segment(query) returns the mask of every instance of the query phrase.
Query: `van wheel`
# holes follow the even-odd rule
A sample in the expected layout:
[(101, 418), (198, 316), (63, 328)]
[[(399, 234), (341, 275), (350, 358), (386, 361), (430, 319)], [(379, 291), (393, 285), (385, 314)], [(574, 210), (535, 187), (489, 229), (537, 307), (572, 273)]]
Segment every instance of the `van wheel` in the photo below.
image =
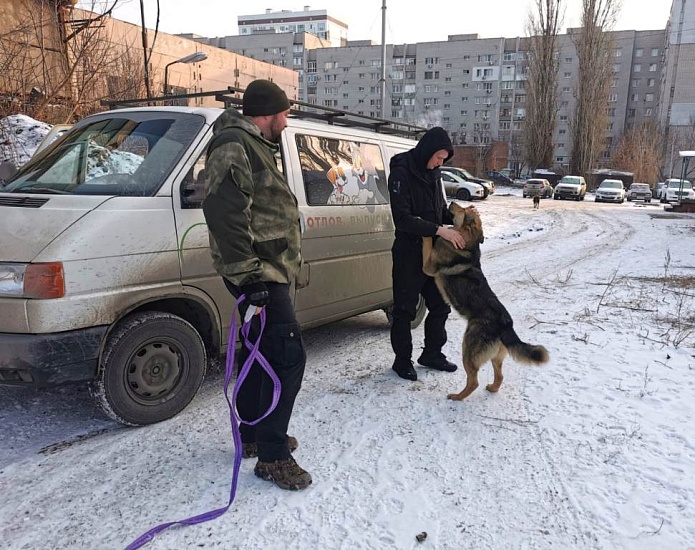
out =
[(470, 192), (466, 189), (459, 189), (456, 194), (456, 199), (464, 201), (470, 201), (471, 196)]
[[(411, 329), (417, 328), (422, 322), (425, 316), (427, 311), (424, 299), (421, 295), (416, 308), (416, 312), (414, 320), (411, 323)], [(386, 315), (388, 322), (389, 326), (391, 326), (393, 321), (392, 310), (393, 312), (393, 304), (383, 310)]]
[(189, 404), (197, 392), (204, 378), (207, 360), (205, 347), (200, 335), (190, 323), (175, 315), (162, 312), (145, 312), (132, 315), (119, 323), (108, 337), (101, 356), (99, 377), (90, 385), (90, 392), (101, 408), (108, 416), (121, 423), (134, 426), (151, 424), (173, 417)]

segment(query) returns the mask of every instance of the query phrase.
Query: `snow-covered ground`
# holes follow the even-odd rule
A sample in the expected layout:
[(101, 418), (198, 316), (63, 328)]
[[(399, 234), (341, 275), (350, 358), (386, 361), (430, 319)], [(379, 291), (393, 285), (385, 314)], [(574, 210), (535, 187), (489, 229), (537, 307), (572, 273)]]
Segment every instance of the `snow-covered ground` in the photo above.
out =
[[(300, 444), (294, 456), (312, 475), (315, 483), (303, 492), (285, 492), (253, 476), (253, 460), (243, 461), (236, 501), (223, 517), (198, 526), (172, 528), (158, 535), (146, 548), (303, 549), (680, 549), (695, 548), (695, 216), (665, 212), (658, 203), (595, 204), (590, 194), (584, 203), (543, 200), (537, 212), (519, 190), (502, 188), (479, 206), (486, 234), (482, 263), (491, 285), (511, 313), (522, 340), (547, 346), (552, 360), (542, 367), (522, 366), (507, 358), (504, 384), (497, 395), (483, 389), (493, 379), (490, 365), (483, 369), (480, 388), (463, 402), (446, 401), (445, 394), (463, 389), (465, 374), (419, 370), (415, 384), (398, 378), (390, 369), (392, 358), (385, 315), (374, 312), (305, 332), (309, 363), (290, 427)], [(221, 507), (227, 502), (234, 453), (220, 374), (212, 374), (190, 406), (172, 420), (144, 428), (123, 428), (98, 415), (83, 387), (72, 387), (41, 391), (0, 386), (0, 547), (12, 549), (58, 548), (121, 549), (152, 526)], [(467, 323), (452, 313), (445, 353), (460, 364), (460, 339)], [(422, 326), (414, 332), (416, 345), (422, 343)]]

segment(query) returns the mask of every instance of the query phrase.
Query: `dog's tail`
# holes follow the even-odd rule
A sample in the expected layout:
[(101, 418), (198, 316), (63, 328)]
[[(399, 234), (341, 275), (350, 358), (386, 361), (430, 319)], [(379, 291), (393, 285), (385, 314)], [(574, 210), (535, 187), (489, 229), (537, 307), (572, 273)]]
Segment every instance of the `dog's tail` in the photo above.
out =
[(509, 325), (503, 329), (500, 338), (502, 342), (516, 361), (528, 364), (539, 364), (546, 363), (549, 359), (549, 355), (547, 349), (541, 345), (533, 345), (523, 342), (519, 337), (514, 330), (513, 325)]

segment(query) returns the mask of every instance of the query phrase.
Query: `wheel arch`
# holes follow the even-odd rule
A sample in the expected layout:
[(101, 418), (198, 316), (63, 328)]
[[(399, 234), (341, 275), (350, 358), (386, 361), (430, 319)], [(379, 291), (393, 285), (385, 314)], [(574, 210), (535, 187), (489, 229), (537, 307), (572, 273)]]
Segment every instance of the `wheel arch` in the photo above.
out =
[(111, 334), (121, 321), (134, 314), (151, 311), (156, 311), (173, 314), (189, 322), (199, 333), (203, 341), (209, 359), (219, 357), (221, 347), (220, 328), (220, 321), (218, 316), (207, 303), (191, 295), (171, 295), (154, 299), (149, 301), (134, 304), (129, 308), (121, 312), (109, 327), (102, 340), (100, 348), (98, 370), (102, 369), (101, 360), (105, 346)]

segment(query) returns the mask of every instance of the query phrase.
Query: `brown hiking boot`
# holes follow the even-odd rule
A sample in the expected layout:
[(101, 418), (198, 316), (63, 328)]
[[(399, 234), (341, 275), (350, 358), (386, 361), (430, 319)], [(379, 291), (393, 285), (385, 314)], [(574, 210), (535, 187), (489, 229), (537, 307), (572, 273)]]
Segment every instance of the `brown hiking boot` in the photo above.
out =
[(273, 462), (264, 462), (258, 461), (254, 469), (255, 475), (262, 479), (273, 482), (282, 489), (289, 490), (301, 490), (307, 488), (312, 482), (311, 475), (300, 467), (291, 455), (287, 460), (280, 460)]
[[(258, 456), (258, 450), (256, 441), (249, 443), (242, 443), (242, 457), (245, 459), (250, 458), (254, 458)], [(298, 442), (296, 438), (292, 436), (288, 436), (287, 441), (290, 452), (294, 452), (298, 447)]]

